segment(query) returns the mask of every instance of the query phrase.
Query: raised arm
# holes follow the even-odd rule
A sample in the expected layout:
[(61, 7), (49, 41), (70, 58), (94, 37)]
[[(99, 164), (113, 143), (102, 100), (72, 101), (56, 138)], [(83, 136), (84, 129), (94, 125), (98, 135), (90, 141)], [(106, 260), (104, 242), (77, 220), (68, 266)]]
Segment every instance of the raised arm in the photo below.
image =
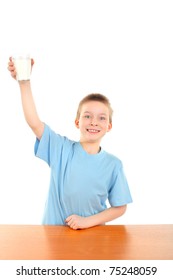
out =
[[(19, 85), (21, 94), (22, 105), (25, 118), (26, 121), (38, 139), (41, 139), (44, 129), (44, 124), (40, 119), (38, 115), (33, 97), (31, 88), (31, 84), (29, 80), (27, 81), (19, 81)], [(8, 69), (11, 73), (11, 75), (15, 80), (16, 78), (16, 71), (12, 59), (10, 58), (8, 65)], [(32, 67), (34, 63), (34, 62), (32, 59)]]

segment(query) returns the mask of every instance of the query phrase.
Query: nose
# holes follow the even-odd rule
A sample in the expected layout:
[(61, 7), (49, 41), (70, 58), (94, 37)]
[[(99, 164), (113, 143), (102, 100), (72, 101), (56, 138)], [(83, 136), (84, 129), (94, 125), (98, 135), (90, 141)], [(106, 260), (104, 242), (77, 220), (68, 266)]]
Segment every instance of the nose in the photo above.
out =
[(96, 118), (92, 117), (94, 118), (91, 118), (91, 125), (93, 126), (97, 126), (97, 122)]

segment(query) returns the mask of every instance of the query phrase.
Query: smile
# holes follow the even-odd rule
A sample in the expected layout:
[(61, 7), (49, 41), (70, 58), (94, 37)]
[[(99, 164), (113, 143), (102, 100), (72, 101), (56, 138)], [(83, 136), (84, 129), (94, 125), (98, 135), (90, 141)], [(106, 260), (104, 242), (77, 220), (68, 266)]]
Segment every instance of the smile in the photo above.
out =
[(92, 129), (88, 129), (86, 130), (90, 133), (99, 133), (100, 131), (101, 130)]

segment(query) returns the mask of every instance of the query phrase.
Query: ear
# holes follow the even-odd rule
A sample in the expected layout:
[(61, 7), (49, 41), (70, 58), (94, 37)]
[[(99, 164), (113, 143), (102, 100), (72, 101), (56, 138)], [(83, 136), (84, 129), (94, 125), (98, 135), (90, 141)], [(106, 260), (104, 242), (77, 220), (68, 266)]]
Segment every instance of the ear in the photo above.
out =
[(112, 123), (109, 123), (107, 131), (108, 133), (112, 128)]
[(75, 119), (75, 125), (78, 129), (79, 127), (79, 120), (77, 119)]

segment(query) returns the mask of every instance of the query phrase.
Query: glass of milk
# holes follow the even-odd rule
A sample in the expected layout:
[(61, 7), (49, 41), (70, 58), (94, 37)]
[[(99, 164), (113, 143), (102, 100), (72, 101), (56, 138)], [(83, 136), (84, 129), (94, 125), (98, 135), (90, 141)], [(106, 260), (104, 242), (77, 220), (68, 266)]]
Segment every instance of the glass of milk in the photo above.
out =
[(16, 70), (17, 73), (16, 78), (18, 81), (23, 81), (30, 80), (31, 70), (31, 59), (29, 55), (16, 55), (18, 56), (14, 56), (13, 59)]

